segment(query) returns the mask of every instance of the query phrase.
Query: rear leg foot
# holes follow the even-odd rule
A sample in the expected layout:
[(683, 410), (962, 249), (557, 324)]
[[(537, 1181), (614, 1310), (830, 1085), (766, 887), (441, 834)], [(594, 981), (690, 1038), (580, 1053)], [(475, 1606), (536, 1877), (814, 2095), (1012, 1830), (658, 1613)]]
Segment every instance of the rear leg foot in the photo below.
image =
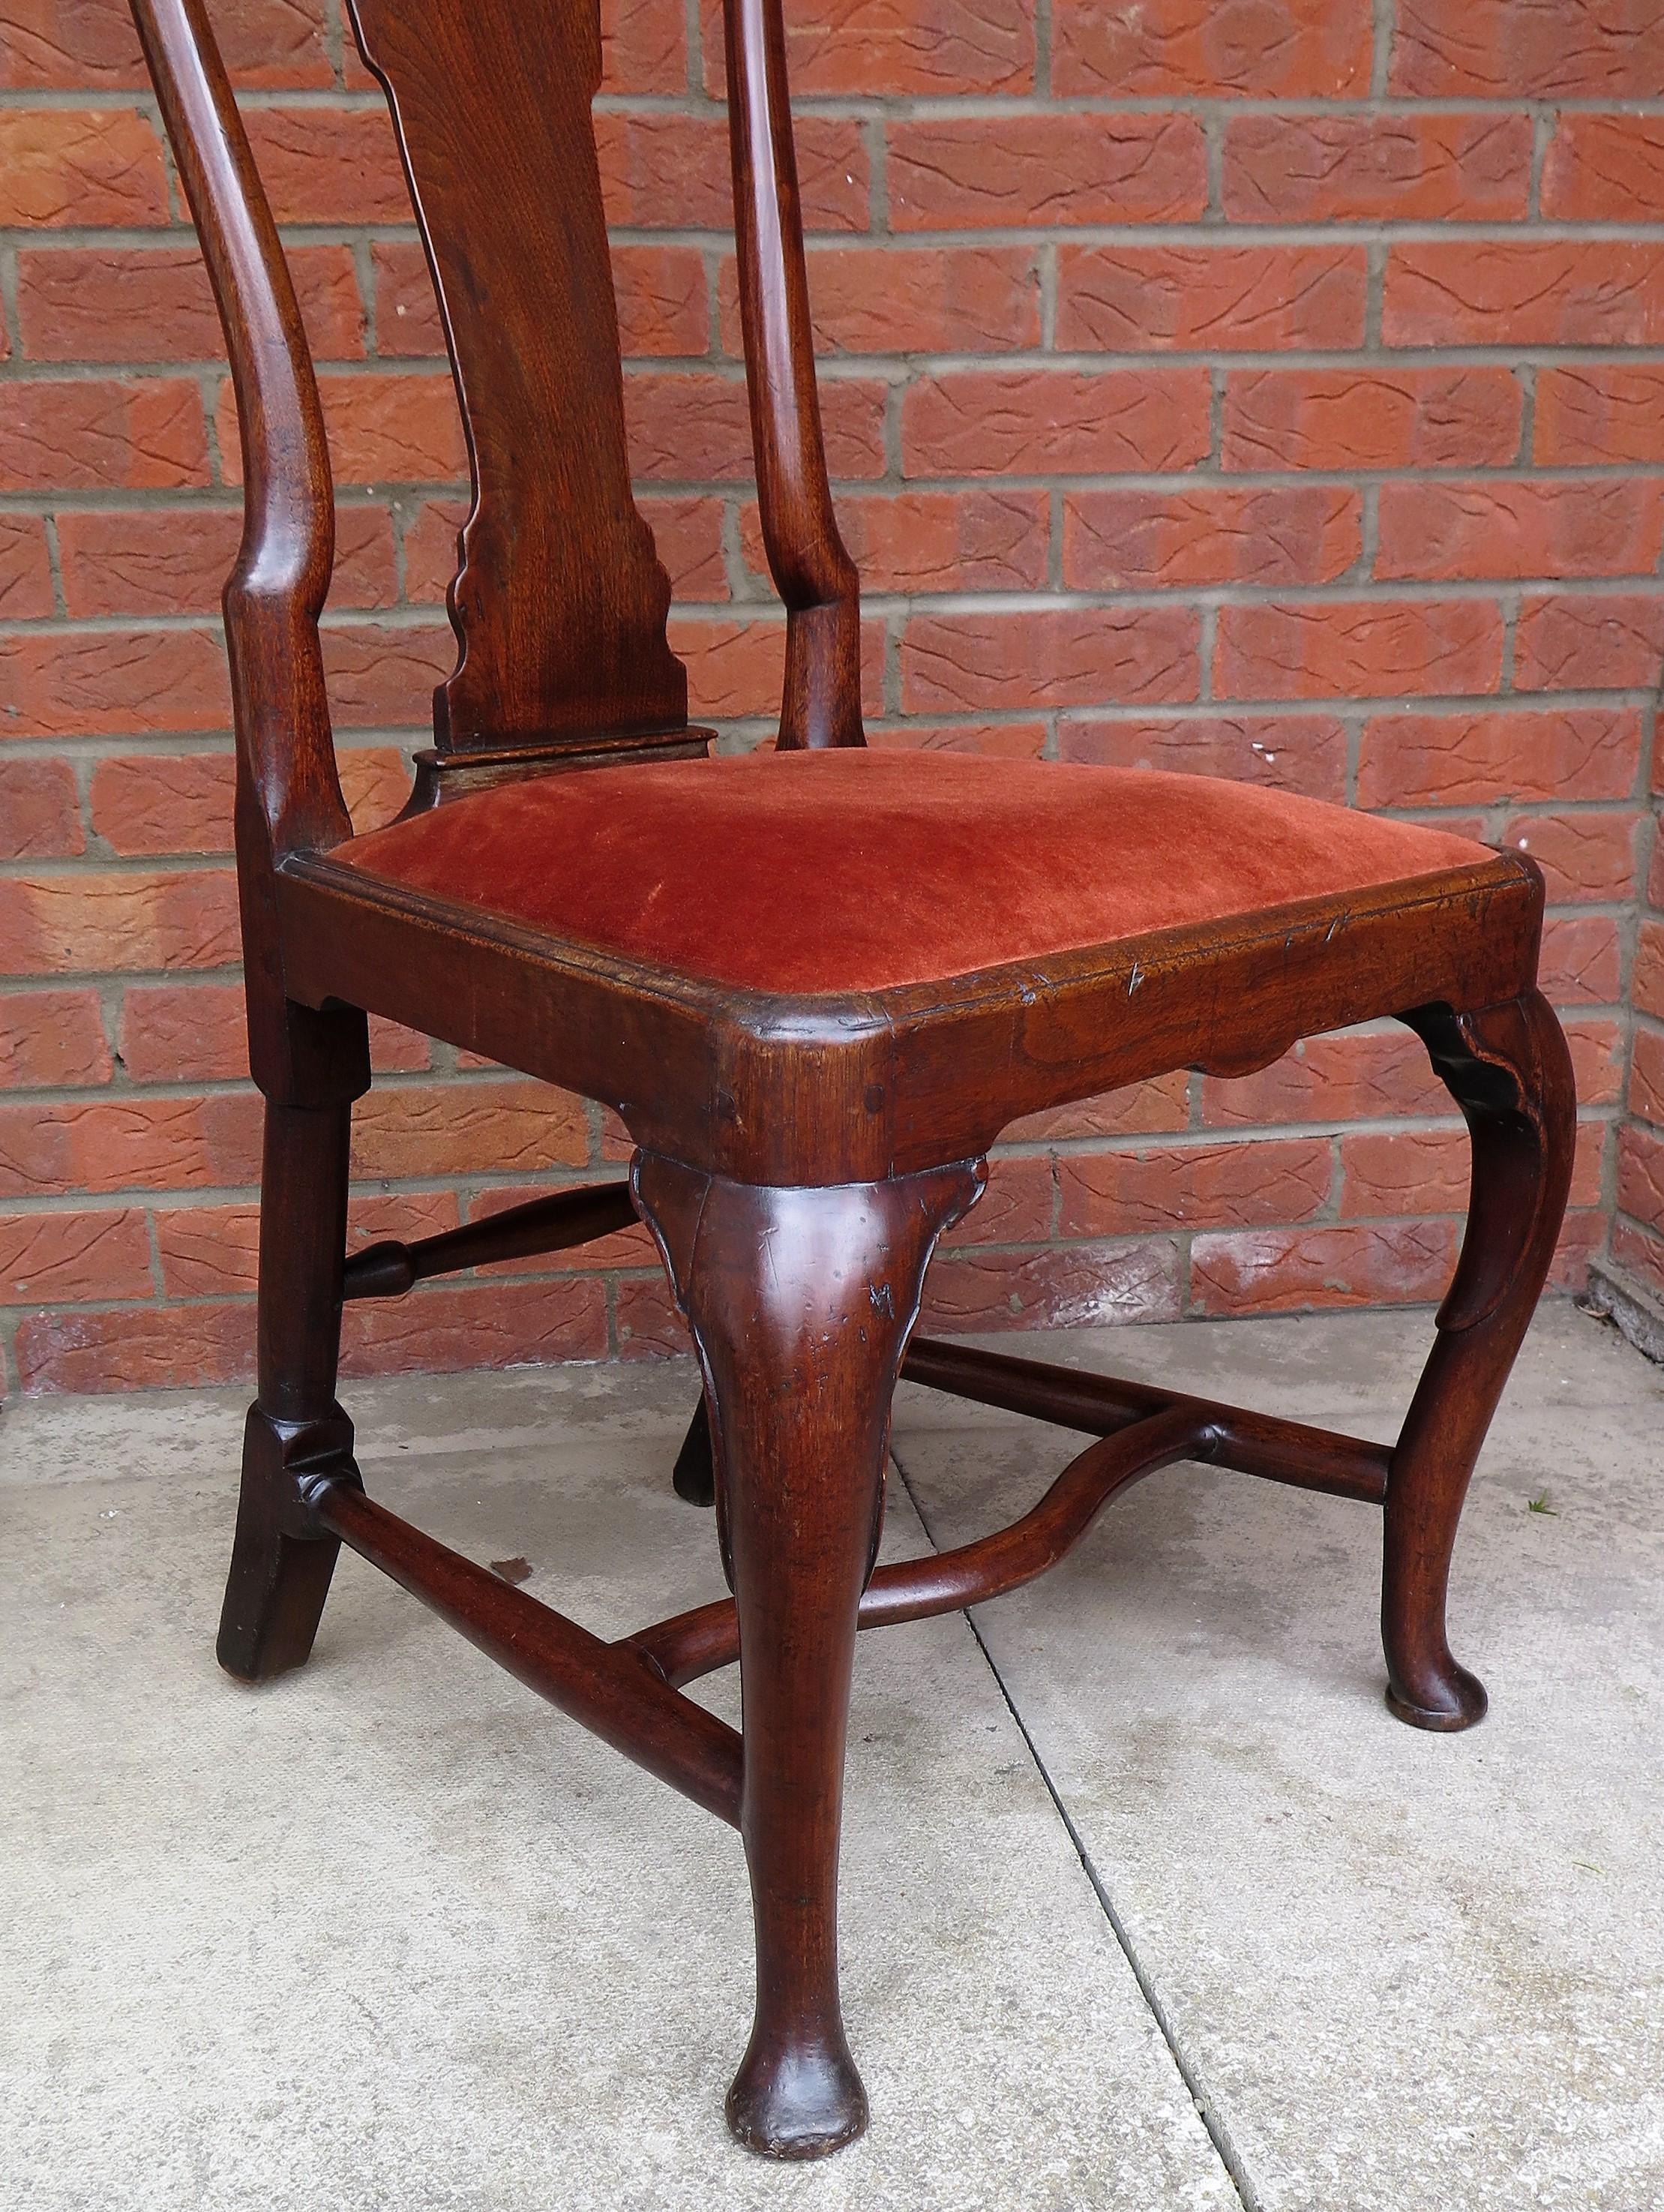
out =
[(672, 1478), (674, 1491), (683, 1500), (696, 1506), (709, 1507), (714, 1504), (714, 1475), (708, 1406), (701, 1393), (675, 1463)]

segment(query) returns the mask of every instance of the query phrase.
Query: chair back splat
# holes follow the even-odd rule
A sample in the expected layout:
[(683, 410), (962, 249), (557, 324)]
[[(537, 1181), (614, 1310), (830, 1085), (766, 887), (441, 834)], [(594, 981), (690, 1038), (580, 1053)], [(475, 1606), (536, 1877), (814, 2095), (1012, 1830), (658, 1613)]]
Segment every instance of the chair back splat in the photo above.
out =
[[(435, 735), (440, 755), (594, 748), (597, 741), (686, 730), (686, 674), (665, 641), (670, 584), (631, 495), (619, 337), (592, 112), (602, 71), (598, 9), (574, 0), (349, 0), (362, 57), (385, 88), (440, 305), (468, 443), (475, 494), (449, 602), (463, 656), (435, 697)], [(818, 408), (779, 0), (729, 0), (727, 51), (742, 318), (762, 516), (770, 564), (789, 614), (780, 742), (788, 746), (860, 742), (858, 583), (833, 517)]]
[(385, 88), (441, 310), (471, 459), (474, 496), (448, 600), (462, 657), (435, 694), (435, 738), (441, 752), (469, 753), (677, 730), (686, 726), (686, 674), (665, 641), (670, 584), (631, 495), (616, 307), (590, 108), (602, 67), (597, 9), (562, 0), (350, 0), (362, 57)]

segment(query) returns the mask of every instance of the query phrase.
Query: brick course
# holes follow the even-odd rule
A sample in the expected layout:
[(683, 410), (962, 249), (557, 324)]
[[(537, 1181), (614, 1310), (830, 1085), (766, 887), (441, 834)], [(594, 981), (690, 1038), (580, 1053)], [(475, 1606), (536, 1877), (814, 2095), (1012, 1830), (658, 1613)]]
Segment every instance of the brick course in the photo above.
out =
[[(1664, 1288), (1664, 854), (1654, 729), (1664, 635), (1664, 52), (1658, 0), (788, 0), (789, 48), (829, 458), (866, 591), (864, 681), (872, 741), (1222, 773), (1454, 826), (1533, 853), (1551, 889), (1544, 970), (1571, 1035), (1584, 1115), (1560, 1287), (1600, 1249)], [(249, 1370), (258, 1131), (237, 990), (227, 688), (216, 601), (240, 531), (236, 420), (206, 285), (121, 0), (19, 0), (0, 39), (0, 1360), (9, 1390), (203, 1382)], [(928, 1285), (932, 1326), (984, 1328), (1432, 1299), (1448, 1274), (1466, 1189), (1462, 1130), (1412, 1038), (1384, 1024), (1306, 1044), (1242, 1082), (1182, 1075), (1018, 1124)], [(465, 460), (433, 301), (380, 94), (343, 33), (339, 0), (210, 0), (318, 354), (338, 484), (338, 556), (325, 636), (347, 797), (361, 824), (388, 818), (452, 641), (443, 616)], [(738, 747), (766, 737), (784, 642), (756, 517), (735, 299), (719, 17), (714, 0), (602, 0), (606, 75), (597, 117), (641, 503), (672, 580), (694, 708)], [(377, 1022), (378, 1088), (358, 1117), (352, 1239), (431, 1232), (574, 1179), (611, 1174), (627, 1148), (606, 1115)], [(636, 1233), (349, 1316), (348, 1370), (660, 1354), (683, 1340), (645, 1240)]]

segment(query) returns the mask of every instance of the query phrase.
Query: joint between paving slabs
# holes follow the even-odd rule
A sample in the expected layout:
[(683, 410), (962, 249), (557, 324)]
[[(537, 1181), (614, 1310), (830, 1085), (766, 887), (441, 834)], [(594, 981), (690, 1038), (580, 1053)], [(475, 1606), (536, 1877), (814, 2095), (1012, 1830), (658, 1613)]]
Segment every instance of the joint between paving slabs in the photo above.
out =
[[(1150, 1972), (1139, 1957), (1127, 1927), (1092, 1862), (1083, 1838), (1010, 1692), (971, 1610), (962, 1614), (1017, 1730), (1103, 1914), (1242, 2207), (1242, 2212), (1264, 2212), (1260, 2198), (1196, 2063), (1183, 2047), (1177, 2031)], [(891, 1447), (891, 1464), (934, 1552), (942, 1549), (902, 1460)]]

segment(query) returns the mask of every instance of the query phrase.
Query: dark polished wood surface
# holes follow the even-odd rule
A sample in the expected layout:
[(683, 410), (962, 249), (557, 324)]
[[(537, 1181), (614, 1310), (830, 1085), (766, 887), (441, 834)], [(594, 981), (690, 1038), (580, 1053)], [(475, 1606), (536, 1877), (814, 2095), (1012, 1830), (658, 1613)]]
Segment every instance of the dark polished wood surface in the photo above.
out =
[[(848, 1686), (856, 1631), (986, 1601), (1042, 1572), (1142, 1474), (1182, 1460), (1351, 1498), (1383, 1515), (1382, 1630), (1391, 1711), (1432, 1731), (1471, 1726), (1485, 1693), (1448, 1650), (1445, 1592), (1467, 1478), (1548, 1269), (1570, 1179), (1576, 1107), (1564, 1037), (1535, 986), (1543, 883), (1527, 860), (1500, 853), (1423, 875), (877, 992), (739, 990), (623, 958), (345, 864), (351, 830), (337, 775), (317, 629), (333, 554), (333, 498), (321, 414), (294, 292), (201, 0), (132, 1), (222, 316), (244, 442), (246, 526), (224, 600), (237, 743), (236, 825), (252, 1073), (265, 1098), (258, 1370), (218, 1655), (239, 1679), (264, 1680), (307, 1658), (343, 1540), (392, 1576), (541, 1695), (741, 1831), (751, 1881), (758, 1960), (755, 2027), (727, 2101), (738, 2139), (780, 2159), (823, 2155), (865, 2126), (867, 2104), (839, 2008), (835, 1896)], [(1013, 1119), (1183, 1066), (1243, 1075), (1311, 1033), (1387, 1015), (1418, 1033), (1472, 1132), (1473, 1193), (1461, 1262), (1403, 1431), (1391, 1449), (1183, 1395), (908, 1338), (935, 1240), (978, 1196), (987, 1151)], [(361, 51), (386, 90), (442, 307), (475, 483), (451, 605), (460, 648), (410, 802), (416, 813), (511, 779), (702, 754), (665, 629), (669, 589), (629, 487), (617, 332), (589, 110), (600, 69), (595, 13), (550, 0), (353, 0)], [(423, 1278), (610, 1234), (640, 1212), (651, 1225), (701, 1358), (705, 1396), (676, 1471), (683, 1495), (712, 1502), (732, 1597), (608, 1644), (365, 1498), (335, 1383), (343, 1301), (401, 1294)], [(741, 313), (764, 544), (789, 623), (780, 746), (860, 745), (859, 585), (834, 517), (820, 428), (779, 0), (726, 0), (726, 23)], [(631, 1181), (533, 1201), (442, 1236), (344, 1257), (350, 1109), (367, 1086), (367, 1013), (374, 1012), (616, 1108), (637, 1146)], [(1077, 1429), (1094, 1439), (1012, 1526), (933, 1559), (878, 1568), (890, 1396), (896, 1376)], [(737, 1733), (681, 1694), (688, 1681), (738, 1659), (744, 1716)]]
[(462, 650), (457, 671), (435, 695), (437, 748), (471, 752), (685, 726), (686, 675), (665, 640), (671, 586), (630, 493), (616, 307), (590, 108), (602, 71), (598, 15), (583, 7), (457, 5), (457, 0), (348, 0), (361, 54), (386, 88), (454, 367), (475, 488), (449, 605)]

